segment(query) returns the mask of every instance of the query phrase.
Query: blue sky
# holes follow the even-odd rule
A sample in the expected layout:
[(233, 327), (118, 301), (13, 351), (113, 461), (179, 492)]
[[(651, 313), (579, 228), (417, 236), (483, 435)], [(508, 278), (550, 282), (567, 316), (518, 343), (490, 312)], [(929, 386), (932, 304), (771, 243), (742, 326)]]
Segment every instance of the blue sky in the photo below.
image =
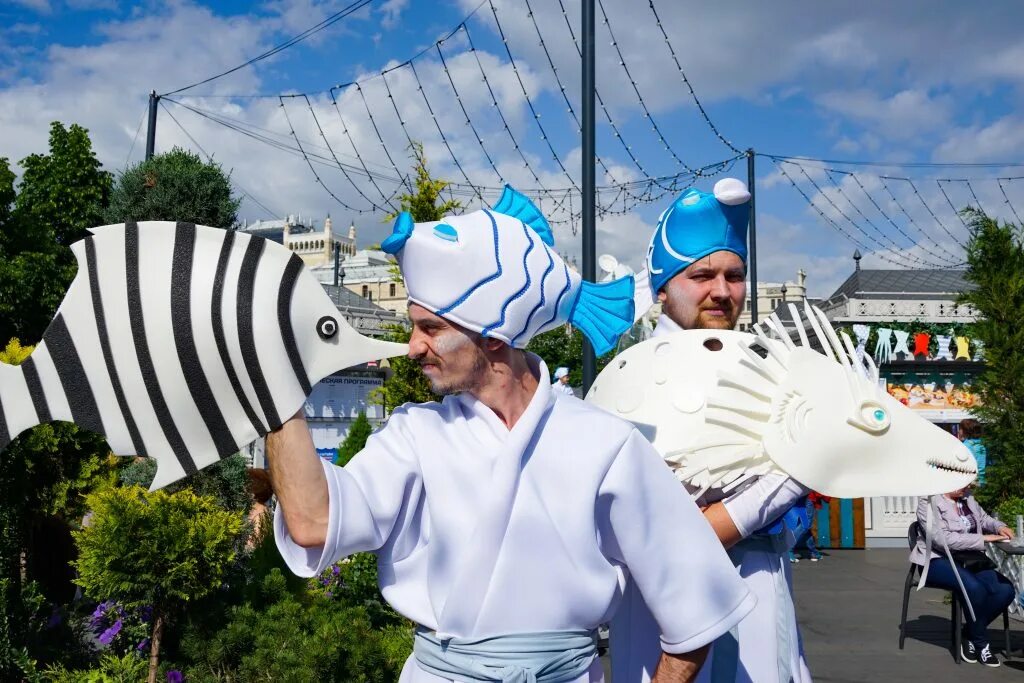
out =
[[(735, 147), (780, 155), (877, 162), (875, 166), (828, 166), (858, 175), (827, 174), (817, 162), (783, 167), (826, 217), (822, 219), (768, 158), (758, 158), (759, 271), (763, 280), (793, 279), (798, 268), (808, 271), (811, 294), (826, 295), (851, 271), (854, 244), (839, 232), (843, 229), (863, 245), (866, 266), (926, 265), (959, 260), (965, 230), (941, 192), (957, 207), (977, 199), (988, 212), (1012, 219), (1011, 206), (1024, 213), (1024, 180), (995, 181), (1024, 174), (1019, 167), (907, 167), (899, 164), (1016, 162), (1023, 159), (1024, 118), (1019, 114), (1024, 77), (1023, 8), (1017, 3), (869, 2), (824, 6), (815, 2), (705, 3), (654, 0), (653, 5), (680, 63), (716, 126)], [(382, 84), (390, 86), (409, 134), (424, 143), (436, 174), (466, 184), (435, 127), (409, 66), (378, 75), (428, 48), (413, 64), (445, 137), (473, 185), (496, 189), (504, 179), (523, 189), (560, 188), (579, 181), (579, 136), (559, 92), (562, 85), (578, 115), (579, 61), (558, 0), (492, 0), (516, 68), (501, 43), (490, 3), (477, 0), (379, 0), (282, 54), (173, 97), (181, 102), (246, 124), (292, 146), (289, 120), (308, 150), (383, 174), (376, 187), (356, 175), (355, 186), (336, 168), (316, 163), (325, 191), (302, 158), (260, 143), (168, 102), (169, 111), (200, 146), (231, 171), (236, 184), (276, 214), (331, 215), (338, 230), (354, 220), (364, 242), (378, 241), (390, 230), (378, 213), (349, 211), (385, 204), (397, 188), (393, 179), (407, 172), (406, 137)], [(49, 121), (79, 122), (90, 129), (100, 160), (114, 173), (142, 156), (145, 130), (136, 135), (150, 89), (165, 93), (225, 70), (295, 35), (349, 4), (330, 1), (126, 3), (115, 0), (17, 0), (0, 6), (0, 152), (15, 161), (44, 148)], [(617, 129), (648, 176), (668, 176), (692, 168), (733, 157), (699, 115), (646, 0), (602, 0), (612, 32), (597, 13), (598, 87)], [(615, 211), (600, 219), (598, 248), (639, 267), (654, 222), (672, 197), (663, 190), (656, 201), (624, 205), (603, 193), (602, 203)], [(598, 151), (612, 173), (599, 172), (599, 185), (612, 186), (645, 178), (598, 110)], [(472, 134), (433, 45), (479, 6), (467, 23), (477, 53), (471, 53), (463, 30), (441, 46), (448, 69), (482, 144)], [(157, 136), (157, 150), (196, 145), (162, 109)], [(578, 254), (579, 239), (565, 222), (555, 222), (559, 247)], [(373, 119), (354, 88), (336, 92), (337, 111), (325, 91), (332, 85), (359, 80)], [(314, 118), (303, 99), (252, 98), (252, 94), (309, 93)], [(250, 220), (268, 217), (263, 208), (246, 198), (240, 215)], [(530, 164), (527, 170), (497, 115), (499, 108)], [(643, 112), (626, 68), (669, 148), (668, 152)], [(578, 37), (579, 0), (562, 0)], [(572, 179), (561, 172), (541, 136), (538, 120)], [(478, 57), (501, 107), (495, 109), (481, 78)], [(555, 221), (568, 217), (549, 199), (543, 207)], [(519, 83), (520, 77), (540, 118), (534, 121)], [(743, 160), (731, 172), (746, 179)], [(972, 179), (937, 184), (936, 179)]]

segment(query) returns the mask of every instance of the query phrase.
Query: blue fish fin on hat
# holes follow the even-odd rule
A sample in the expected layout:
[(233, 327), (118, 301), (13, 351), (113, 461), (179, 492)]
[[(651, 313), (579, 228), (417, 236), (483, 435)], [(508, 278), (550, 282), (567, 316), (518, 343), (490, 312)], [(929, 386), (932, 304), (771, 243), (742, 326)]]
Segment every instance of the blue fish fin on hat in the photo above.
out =
[(582, 282), (580, 291), (569, 318), (569, 322), (579, 328), (591, 342), (597, 355), (601, 356), (615, 348), (620, 336), (634, 324), (634, 279), (631, 275), (606, 283), (598, 283)]
[(403, 211), (398, 216), (393, 227), (393, 232), (381, 244), (381, 250), (392, 255), (397, 254), (404, 246), (407, 240), (411, 237), (414, 227), (414, 220), (409, 212)]
[(492, 207), (493, 211), (519, 219), (537, 233), (545, 244), (549, 246), (554, 246), (554, 238), (549, 224), (540, 211), (526, 196), (506, 184), (502, 194), (497, 203)]

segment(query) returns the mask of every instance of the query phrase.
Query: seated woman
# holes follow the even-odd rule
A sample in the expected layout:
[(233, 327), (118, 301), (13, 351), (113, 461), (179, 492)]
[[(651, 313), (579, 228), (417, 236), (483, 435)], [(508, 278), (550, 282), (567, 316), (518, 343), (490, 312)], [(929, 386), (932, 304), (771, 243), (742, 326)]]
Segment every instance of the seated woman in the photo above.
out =
[[(956, 591), (960, 590), (954, 571), (958, 573), (976, 616), (973, 621), (968, 610), (964, 609), (965, 623), (961, 652), (963, 661), (973, 663), (978, 662), (991, 667), (999, 667), (999, 661), (991, 651), (987, 635), (987, 627), (1014, 599), (1015, 591), (1010, 581), (996, 571), (984, 555), (985, 543), (1013, 539), (1013, 533), (1006, 525), (987, 514), (969, 493), (970, 486), (953, 492), (933, 497), (937, 514), (933, 513), (931, 533), (932, 548), (926, 548), (924, 530), (927, 523), (929, 498), (921, 498), (916, 515), (922, 531), (910, 555), (910, 561), (922, 567), (928, 566), (926, 585)], [(975, 559), (952, 566), (944, 553), (943, 540), (957, 560), (956, 554), (974, 553)]]

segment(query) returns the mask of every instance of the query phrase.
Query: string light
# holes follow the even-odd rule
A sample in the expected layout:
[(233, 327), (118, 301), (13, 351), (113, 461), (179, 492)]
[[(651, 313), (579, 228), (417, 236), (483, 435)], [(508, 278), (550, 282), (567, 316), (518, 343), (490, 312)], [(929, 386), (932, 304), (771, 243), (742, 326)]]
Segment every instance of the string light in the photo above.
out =
[(540, 116), (528, 94), (517, 65), (508, 44), (504, 29), (498, 17), (498, 12), (493, 0), (488, 0), (503, 45), (522, 93), (543, 140), (551, 154), (552, 158), (569, 181), (573, 188), (578, 189), (576, 181), (567, 170), (554, 148), (546, 131), (540, 120)]
[(897, 223), (892, 218), (880, 205), (868, 191), (861, 182), (857, 174), (847, 172), (849, 177), (853, 179), (863, 193), (877, 210), (893, 228), (897, 230), (909, 243), (917, 245), (932, 256), (941, 261), (950, 265), (954, 265), (954, 261), (940, 255), (933, 251), (926, 245), (919, 243), (915, 240)]
[(422, 82), (418, 74), (414, 63), (410, 61), (409, 66), (417, 85), (417, 89), (420, 93), (430, 115), (434, 123), (440, 137), (455, 165), (466, 181), (466, 185), (473, 189), (477, 197), (482, 202), (482, 196), (479, 189), (473, 185), (458, 158), (453, 151), (449, 142), (426, 95)]
[(669, 50), (678, 72), (689, 93), (705, 122), (720, 141), (735, 153), (740, 154), (745, 153), (729, 141), (712, 121), (683, 70), (675, 50), (669, 38), (654, 4), (653, 0), (649, 0), (649, 6), (655, 18), (656, 23)]
[(309, 157), (304, 151), (292, 124), (288, 112), (287, 108), (284, 103), (283, 97), (278, 100), (288, 126), (291, 131), (294, 138), (316, 181), (336, 202), (349, 211), (353, 211), (360, 215), (369, 212), (350, 205), (338, 197), (323, 181), (311, 162)]
[(614, 49), (619, 59), (619, 63), (631, 85), (643, 113), (644, 118), (648, 121), (653, 131), (661, 144), (677, 163), (688, 171), (694, 171), (679, 157), (665, 138), (652, 114), (649, 110), (636, 82), (632, 76), (628, 65), (616, 39), (602, 0), (598, 0), (597, 3), (603, 18), (602, 24), (606, 27), (611, 40), (611, 45)]
[[(309, 109), (310, 113), (325, 144), (332, 157), (336, 162), (346, 179), (366, 201), (370, 203), (372, 210), (382, 210), (379, 206), (364, 193), (358, 184), (356, 184), (335, 154), (333, 149), (323, 130), (310, 100), (307, 96), (303, 95)], [(369, 177), (369, 172), (364, 163), (363, 166)], [(331, 94), (333, 101), (333, 91)], [(343, 127), (345, 122), (342, 122)], [(361, 158), (358, 157), (361, 163)]]
[(1006, 205), (1009, 207), (1015, 218), (1018, 226), (1024, 226), (1024, 224), (1010, 200), (1002, 183), (1003, 180), (1012, 180), (1015, 178), (997, 178), (997, 183), (1004, 198)]
[(914, 182), (909, 178), (899, 178), (909, 184), (914, 194), (929, 214), (954, 242), (961, 247), (965, 247), (965, 245), (957, 239), (949, 229), (939, 218), (923, 198)]
[[(868, 240), (882, 249), (894, 254), (896, 258), (903, 259), (902, 261), (895, 261), (891, 259), (886, 259), (904, 266), (909, 259), (904, 255), (894, 252), (869, 234), (856, 222), (851, 219), (814, 180), (807, 172), (802, 165), (796, 165), (799, 170), (815, 189), (819, 195), (825, 199), (840, 216), (853, 226)], [(870, 251), (877, 253), (877, 249), (871, 248)]]
[(915, 221), (911, 214), (906, 208), (898, 199), (886, 181), (892, 179), (885, 176), (879, 176), (880, 182), (892, 201), (907, 219), (908, 223), (915, 228), (917, 232), (929, 240), (940, 249), (950, 255), (954, 259), (959, 258), (947, 249), (947, 248), (936, 240)]
[[(859, 207), (847, 194), (840, 183), (836, 183), (831, 172), (825, 171), (832, 185), (861, 218), (883, 239), (889, 243), (896, 250), (905, 249), (887, 234), (882, 231)], [(952, 263), (942, 260), (935, 262), (927, 261), (913, 254), (907, 253), (904, 257), (920, 264), (932, 267), (948, 267)], [(912, 241), (910, 246), (914, 246)]]
[(818, 213), (820, 217), (834, 228), (838, 232), (855, 245), (869, 253), (873, 253), (881, 259), (906, 269), (915, 270), (921, 270), (925, 268), (913, 266), (908, 266), (905, 264), (894, 260), (882, 253), (878, 253), (861, 242), (853, 235), (848, 232), (823, 212), (817, 205), (792, 178), (786, 171), (780, 160), (771, 159), (781, 173), (790, 183), (813, 209)]

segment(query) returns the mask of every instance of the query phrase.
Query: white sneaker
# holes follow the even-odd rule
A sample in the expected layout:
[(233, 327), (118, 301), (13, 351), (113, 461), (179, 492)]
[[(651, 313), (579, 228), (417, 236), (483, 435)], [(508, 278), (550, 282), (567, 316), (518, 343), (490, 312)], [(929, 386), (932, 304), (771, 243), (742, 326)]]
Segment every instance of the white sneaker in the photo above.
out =
[(986, 643), (979, 653), (977, 661), (982, 664), (988, 667), (993, 668), (999, 667), (1000, 663), (996, 655), (991, 652), (990, 645)]

